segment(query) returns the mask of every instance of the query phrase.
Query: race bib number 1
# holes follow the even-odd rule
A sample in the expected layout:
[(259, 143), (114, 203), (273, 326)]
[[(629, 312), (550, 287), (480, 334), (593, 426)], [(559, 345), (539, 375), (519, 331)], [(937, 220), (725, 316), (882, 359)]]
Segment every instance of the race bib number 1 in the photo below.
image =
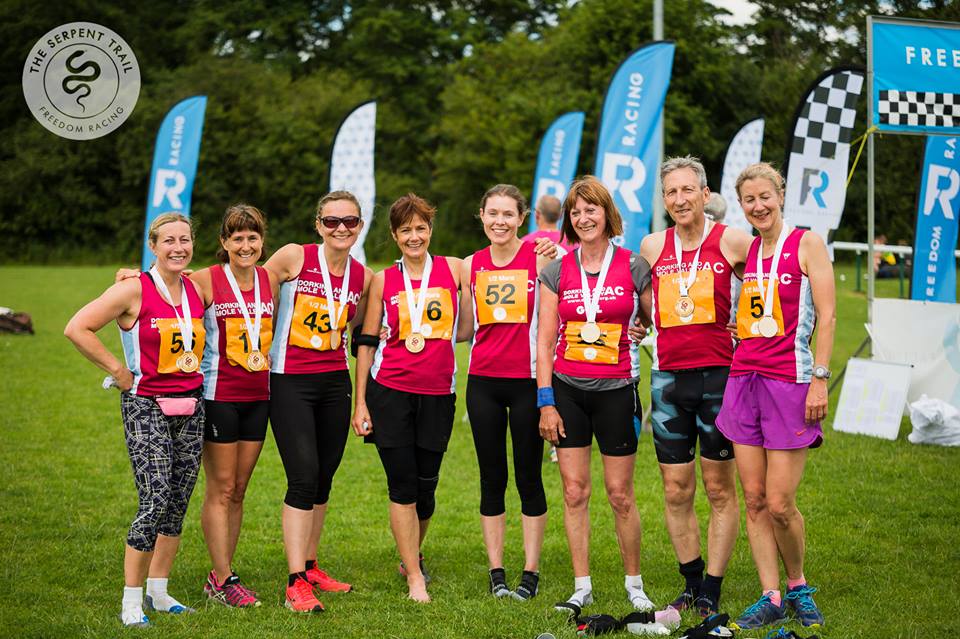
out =
[[(300, 294), (296, 299), (290, 332), (289, 343), (295, 346), (312, 350), (327, 351), (334, 350), (331, 341), (331, 333), (333, 329), (331, 315), (327, 307), (327, 302), (324, 298)], [(341, 338), (338, 342), (337, 347), (343, 344), (342, 333), (346, 326), (348, 311), (344, 311), (341, 315), (339, 325), (335, 328), (341, 332)]]
[[(750, 338), (761, 337), (759, 330), (758, 322), (763, 315), (763, 301), (756, 280), (750, 280), (743, 283), (739, 300), (737, 314), (737, 326), (738, 336), (741, 340)], [(778, 288), (779, 282), (775, 280), (774, 285), (773, 308), (772, 318), (777, 322), (777, 337), (785, 335), (784, 324)]]
[[(160, 344), (158, 356), (158, 374), (181, 373), (176, 363), (178, 358), (185, 353), (184, 343), (180, 327), (176, 318), (156, 319), (156, 327), (160, 334)], [(193, 340), (192, 351), (202, 360), (205, 338), (205, 332), (202, 319), (192, 318), (193, 330)]]
[[(443, 339), (448, 340), (452, 338), (454, 325), (454, 311), (450, 292), (447, 288), (435, 287), (429, 287), (425, 296), (425, 305), (421, 327), (421, 334), (427, 339)], [(399, 316), (399, 339), (404, 340), (411, 332), (410, 313), (406, 301), (406, 297), (401, 294), (399, 298), (398, 310)]]
[(528, 272), (524, 270), (498, 270), (496, 271), (481, 271), (476, 274), (475, 295), (478, 323), (482, 325), (502, 323), (526, 323), (528, 319)]
[(574, 361), (604, 364), (617, 364), (619, 357), (619, 345), (622, 329), (621, 324), (598, 323), (601, 334), (599, 340), (592, 343), (585, 342), (581, 337), (580, 332), (585, 322), (568, 322), (565, 327), (564, 336), (566, 343), (564, 359)]
[[(249, 337), (247, 333), (245, 321), (242, 317), (229, 317), (225, 319), (226, 335), (226, 347), (227, 359), (230, 365), (239, 365), (249, 371), (248, 356), (251, 351)], [(259, 350), (263, 353), (267, 353), (270, 349), (272, 342), (272, 320), (268, 317), (261, 317)]]

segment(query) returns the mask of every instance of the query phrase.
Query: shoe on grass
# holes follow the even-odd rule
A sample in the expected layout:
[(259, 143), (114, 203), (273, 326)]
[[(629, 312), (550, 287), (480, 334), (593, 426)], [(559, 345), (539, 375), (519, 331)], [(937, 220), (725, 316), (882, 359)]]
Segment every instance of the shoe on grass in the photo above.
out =
[(815, 603), (812, 597), (813, 593), (817, 592), (817, 588), (804, 584), (788, 590), (785, 596), (786, 602), (789, 607), (793, 609), (794, 615), (801, 624), (806, 627), (818, 627), (824, 624), (824, 618)]
[(736, 620), (732, 625), (736, 629), (743, 630), (759, 628), (787, 620), (784, 607), (773, 604), (769, 595), (765, 593), (759, 598), (757, 602), (749, 606)]
[(308, 613), (318, 613), (324, 611), (324, 607), (314, 594), (312, 585), (304, 579), (298, 577), (293, 584), (286, 588), (286, 592), (285, 607), (295, 612)]
[(252, 591), (242, 584), (239, 577), (234, 573), (222, 584), (218, 584), (215, 574), (212, 570), (208, 575), (204, 588), (204, 592), (211, 601), (225, 606), (242, 608), (249, 607), (259, 607), (261, 603)]
[(537, 595), (538, 591), (539, 573), (537, 572), (524, 570), (521, 579), (520, 583), (517, 587), (511, 594), (513, 598), (519, 601), (528, 601)]
[(307, 581), (314, 587), (325, 592), (348, 592), (353, 588), (350, 584), (336, 580), (315, 565), (313, 567), (306, 570)]
[(668, 606), (678, 611), (682, 611), (688, 609), (693, 608), (695, 601), (699, 594), (697, 590), (687, 586)]
[(719, 596), (715, 598), (711, 595), (700, 593), (693, 602), (693, 606), (696, 610), (701, 618), (706, 618), (716, 614), (719, 612)]

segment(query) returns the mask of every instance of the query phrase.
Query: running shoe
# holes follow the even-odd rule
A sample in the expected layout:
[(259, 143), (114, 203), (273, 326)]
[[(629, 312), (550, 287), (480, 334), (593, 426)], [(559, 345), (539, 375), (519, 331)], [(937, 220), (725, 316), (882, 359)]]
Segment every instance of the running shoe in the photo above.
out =
[(697, 596), (693, 603), (693, 606), (697, 611), (701, 618), (706, 618), (719, 612), (719, 595), (715, 598), (711, 595), (703, 593)]
[(646, 594), (642, 587), (627, 587), (628, 600), (636, 611), (652, 611), (655, 607), (653, 603)]
[(577, 617), (585, 606), (591, 605), (594, 601), (592, 590), (580, 589), (574, 591), (572, 595), (567, 600), (556, 603), (554, 607), (557, 611), (569, 613), (573, 612), (573, 617)]
[(817, 592), (817, 588), (804, 584), (788, 590), (785, 598), (787, 603), (793, 610), (795, 617), (804, 627), (820, 627), (824, 622), (824, 618), (815, 603), (812, 597), (813, 593)]
[(507, 585), (506, 580), (505, 572), (503, 568), (498, 568), (489, 570), (489, 588), (491, 593), (494, 597), (499, 598), (510, 596), (511, 592)]
[(682, 611), (693, 607), (696, 599), (698, 596), (698, 591), (690, 587), (686, 587), (668, 606), (678, 611)]
[(784, 606), (778, 606), (772, 603), (770, 596), (764, 593), (757, 602), (748, 607), (732, 625), (736, 629), (743, 630), (760, 628), (769, 625), (786, 620), (786, 616)]
[(259, 607), (261, 603), (253, 592), (244, 586), (236, 574), (232, 574), (222, 585), (218, 585), (213, 570), (208, 576), (204, 587), (204, 591), (208, 598), (212, 601), (228, 607)]
[(168, 595), (164, 595), (165, 599), (161, 599), (159, 604), (155, 601), (152, 595), (147, 594), (144, 598), (144, 609), (151, 611), (162, 612), (173, 614), (189, 614), (197, 612), (194, 608), (182, 604)]
[(143, 612), (142, 606), (135, 606), (123, 607), (120, 615), (120, 619), (124, 627), (132, 628), (133, 627), (148, 627), (151, 625), (148, 618)]
[(286, 592), (285, 607), (295, 612), (311, 613), (324, 612), (323, 604), (314, 595), (313, 588), (309, 582), (301, 578), (297, 578), (293, 585), (287, 587)]
[(319, 590), (326, 592), (349, 592), (352, 587), (350, 584), (333, 579), (322, 570), (315, 566), (305, 571), (307, 580), (310, 584)]
[(536, 596), (538, 592), (539, 573), (525, 570), (522, 575), (520, 583), (517, 587), (511, 594), (513, 598), (519, 601), (526, 601)]
[[(419, 563), (421, 572), (425, 578), (425, 583), (430, 584), (432, 577), (425, 567), (423, 554), (419, 553)], [(398, 572), (401, 577), (406, 578), (408, 574), (405, 566), (402, 560), (401, 560), (398, 567)]]

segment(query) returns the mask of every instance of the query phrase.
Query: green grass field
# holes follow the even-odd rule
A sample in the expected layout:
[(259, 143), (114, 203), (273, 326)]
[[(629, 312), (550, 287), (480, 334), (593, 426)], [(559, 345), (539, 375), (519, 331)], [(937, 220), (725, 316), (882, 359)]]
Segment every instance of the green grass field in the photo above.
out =
[[(0, 401), (0, 637), (91, 637), (130, 636), (119, 627), (123, 542), (137, 502), (122, 434), (117, 393), (98, 389), (103, 374), (79, 355), (61, 334), (69, 315), (112, 281), (113, 268), (4, 267), (0, 269), (0, 304), (32, 313), (37, 331), (34, 337), (0, 335), (0, 360), (4, 367)], [(203, 478), (195, 491), (170, 589), (176, 596), (200, 609), (199, 614), (177, 617), (154, 614), (152, 634), (165, 637), (509, 637), (530, 638), (548, 630), (561, 639), (575, 637), (575, 631), (551, 605), (571, 592), (572, 575), (563, 532), (560, 482), (556, 466), (544, 464), (550, 516), (543, 558), (540, 596), (527, 604), (492, 599), (486, 592), (486, 563), (478, 521), (479, 482), (469, 425), (464, 420), (462, 396), (452, 441), (441, 473), (437, 510), (424, 551), (435, 579), (430, 590), (435, 602), (424, 606), (407, 601), (388, 524), (385, 479), (375, 450), (352, 437), (334, 484), (326, 531), (321, 544), (321, 565), (332, 574), (355, 584), (356, 593), (323, 597), (328, 612), (318, 616), (296, 616), (281, 607), (286, 575), (279, 516), (286, 481), (270, 435), (248, 492), (245, 522), (234, 568), (262, 595), (263, 608), (241, 611), (205, 606), (201, 589), (209, 564), (199, 522)], [(826, 431), (825, 446), (811, 455), (799, 498), (807, 529), (807, 577), (821, 588), (817, 598), (828, 623), (818, 634), (830, 638), (954, 637), (955, 594), (960, 568), (960, 502), (956, 481), (960, 450), (915, 446), (906, 441), (907, 421), (895, 442)], [(643, 572), (648, 594), (661, 606), (678, 592), (681, 582), (663, 521), (661, 486), (650, 435), (643, 435), (634, 482), (644, 530)], [(599, 459), (594, 460), (592, 571), (597, 602), (590, 610), (622, 616), (628, 612), (610, 510), (603, 494)], [(838, 285), (838, 329), (832, 368), (838, 370), (864, 338), (865, 296), (853, 292), (853, 267), (840, 267), (846, 279)], [(743, 526), (724, 586), (723, 608), (734, 616), (755, 599), (759, 588)], [(509, 488), (506, 568), (513, 587), (522, 566), (519, 501)], [(878, 295), (896, 296), (897, 280), (879, 283)], [(101, 333), (108, 344), (118, 345), (117, 332), (111, 325)], [(705, 524), (706, 499), (698, 494), (697, 507)], [(791, 624), (804, 638), (811, 633)], [(467, 353), (460, 347), (461, 371)]]

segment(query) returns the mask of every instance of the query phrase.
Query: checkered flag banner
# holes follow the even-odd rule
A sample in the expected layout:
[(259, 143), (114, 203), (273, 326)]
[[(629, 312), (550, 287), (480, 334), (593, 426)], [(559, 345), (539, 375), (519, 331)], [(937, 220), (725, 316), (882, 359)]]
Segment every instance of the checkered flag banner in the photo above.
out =
[(720, 192), (727, 205), (727, 212), (723, 222), (727, 225), (752, 234), (752, 229), (741, 209), (738, 199), (735, 186), (739, 174), (748, 166), (760, 161), (764, 134), (764, 118), (757, 118), (745, 124), (737, 133), (729, 144), (724, 161)]
[(375, 194), (374, 153), (375, 142), (376, 102), (371, 101), (361, 105), (355, 109), (343, 120), (336, 134), (331, 158), (330, 173), (330, 190), (348, 190), (356, 196), (361, 206), (361, 214), (364, 224), (357, 241), (351, 251), (351, 256), (366, 264), (363, 246), (372, 222)]
[(856, 121), (856, 107), (865, 83), (865, 75), (862, 69), (846, 67), (829, 70), (815, 80), (798, 109), (789, 150), (784, 214), (791, 225), (812, 229), (827, 241), (829, 232), (839, 226), (845, 202), (849, 151)]
[(884, 90), (879, 92), (878, 113), (880, 123), (899, 126), (922, 127), (960, 127), (960, 94), (912, 91)]

